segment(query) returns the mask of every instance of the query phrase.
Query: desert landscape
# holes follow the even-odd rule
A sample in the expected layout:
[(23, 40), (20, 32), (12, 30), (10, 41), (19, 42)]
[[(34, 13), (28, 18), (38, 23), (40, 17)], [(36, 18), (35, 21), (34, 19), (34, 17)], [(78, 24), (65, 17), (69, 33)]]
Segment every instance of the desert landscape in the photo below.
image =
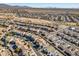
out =
[(79, 9), (57, 8), (33, 8), (25, 6), (24, 7), (20, 6), (13, 6), (5, 4), (0, 4), (0, 56), (79, 56)]

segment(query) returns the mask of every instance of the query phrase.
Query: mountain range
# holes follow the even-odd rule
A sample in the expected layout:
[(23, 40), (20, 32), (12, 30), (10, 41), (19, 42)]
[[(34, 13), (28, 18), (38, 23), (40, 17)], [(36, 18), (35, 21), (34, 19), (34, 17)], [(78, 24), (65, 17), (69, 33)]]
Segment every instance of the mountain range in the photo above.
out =
[(6, 4), (0, 4), (0, 8), (32, 8), (28, 6), (13, 6)]

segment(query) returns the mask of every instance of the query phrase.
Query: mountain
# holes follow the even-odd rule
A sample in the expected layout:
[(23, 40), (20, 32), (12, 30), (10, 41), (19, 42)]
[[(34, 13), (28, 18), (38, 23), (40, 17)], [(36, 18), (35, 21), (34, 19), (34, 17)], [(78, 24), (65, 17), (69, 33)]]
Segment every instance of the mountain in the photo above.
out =
[(0, 8), (32, 8), (28, 6), (13, 6), (6, 4), (0, 4)]
[(0, 4), (0, 8), (4, 8), (11, 7), (10, 5), (4, 4)]

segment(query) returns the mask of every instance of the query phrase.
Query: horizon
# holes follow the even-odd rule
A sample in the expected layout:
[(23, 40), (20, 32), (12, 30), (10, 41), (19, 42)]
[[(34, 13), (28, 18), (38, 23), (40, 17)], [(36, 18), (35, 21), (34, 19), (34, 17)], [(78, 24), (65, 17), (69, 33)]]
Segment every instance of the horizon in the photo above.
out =
[(15, 6), (25, 6), (37, 8), (79, 8), (79, 3), (7, 3), (8, 5)]

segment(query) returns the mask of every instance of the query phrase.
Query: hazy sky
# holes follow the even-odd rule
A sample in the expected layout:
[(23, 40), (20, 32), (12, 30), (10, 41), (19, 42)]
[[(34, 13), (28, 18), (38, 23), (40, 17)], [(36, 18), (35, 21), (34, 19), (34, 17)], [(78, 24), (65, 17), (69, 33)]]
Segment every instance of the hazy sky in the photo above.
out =
[(50, 7), (54, 8), (52, 7), (56, 8), (54, 7), (59, 8), (79, 8), (79, 3), (10, 3), (10, 5), (14, 5), (25, 6), (36, 7), (40, 8), (39, 7), (43, 8), (44, 7), (49, 7), (50, 9)]

